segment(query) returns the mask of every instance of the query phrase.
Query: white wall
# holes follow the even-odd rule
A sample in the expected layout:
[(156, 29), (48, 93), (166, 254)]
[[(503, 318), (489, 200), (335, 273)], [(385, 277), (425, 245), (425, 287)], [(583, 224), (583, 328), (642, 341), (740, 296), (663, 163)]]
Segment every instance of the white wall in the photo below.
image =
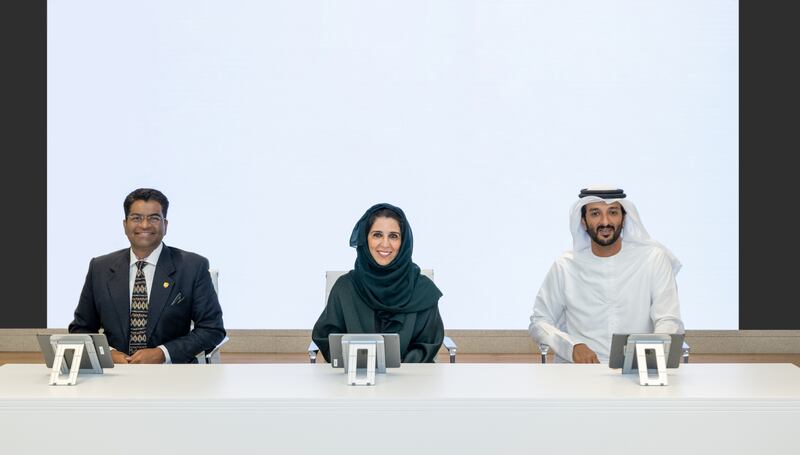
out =
[(526, 329), (535, 293), (554, 258), (571, 245), (566, 215), (580, 188), (599, 182), (624, 187), (654, 237), (672, 249), (685, 265), (678, 278), (687, 329), (736, 329), (738, 324), (738, 3), (731, 1), (430, 1), (143, 1), (80, 0), (48, 3), (48, 326), (65, 327), (71, 320), (90, 258), (124, 247), (122, 199), (132, 188), (159, 187), (170, 199), (168, 244), (203, 254), (220, 270), (220, 293), (227, 328), (311, 328), (323, 306), (325, 269), (351, 269), (356, 253), (347, 244), (354, 222), (373, 203), (388, 201), (405, 209), (415, 233), (415, 263), (434, 270), (442, 292), (441, 311), (447, 328)]

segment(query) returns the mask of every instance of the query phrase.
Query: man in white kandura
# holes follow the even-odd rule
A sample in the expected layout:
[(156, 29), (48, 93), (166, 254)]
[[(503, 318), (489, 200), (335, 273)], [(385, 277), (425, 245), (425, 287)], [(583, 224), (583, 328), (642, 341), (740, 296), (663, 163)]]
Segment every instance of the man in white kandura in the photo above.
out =
[(536, 297), (529, 329), (530, 334), (538, 343), (548, 345), (555, 351), (556, 361), (580, 363), (608, 363), (612, 333), (683, 333), (684, 328), (680, 315), (680, 307), (675, 277), (681, 266), (677, 258), (665, 247), (651, 238), (641, 222), (636, 207), (627, 199), (624, 190), (604, 187), (592, 187), (582, 190), (570, 213), (570, 226), (573, 239), (573, 250), (565, 252), (551, 267)]

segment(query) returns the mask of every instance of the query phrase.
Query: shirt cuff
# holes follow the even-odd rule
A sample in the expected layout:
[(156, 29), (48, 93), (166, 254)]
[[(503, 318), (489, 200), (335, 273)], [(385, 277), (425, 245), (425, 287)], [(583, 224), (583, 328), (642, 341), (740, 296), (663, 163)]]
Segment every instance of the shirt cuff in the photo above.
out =
[(565, 360), (570, 363), (574, 363), (573, 354), (574, 349), (575, 345), (580, 343), (571, 342), (568, 348), (567, 357)]
[(170, 355), (167, 349), (164, 345), (159, 345), (158, 348), (160, 348), (164, 354), (165, 358), (165, 364), (169, 364), (173, 363), (171, 361)]

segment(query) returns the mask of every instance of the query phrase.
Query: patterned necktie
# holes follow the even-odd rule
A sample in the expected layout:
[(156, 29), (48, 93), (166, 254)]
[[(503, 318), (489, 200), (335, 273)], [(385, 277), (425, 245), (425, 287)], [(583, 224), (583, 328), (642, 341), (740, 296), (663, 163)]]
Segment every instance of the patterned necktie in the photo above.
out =
[(136, 351), (147, 347), (146, 330), (147, 326), (148, 306), (148, 298), (146, 281), (143, 269), (147, 261), (136, 261), (137, 270), (132, 293), (130, 315), (130, 328), (129, 355), (133, 355)]

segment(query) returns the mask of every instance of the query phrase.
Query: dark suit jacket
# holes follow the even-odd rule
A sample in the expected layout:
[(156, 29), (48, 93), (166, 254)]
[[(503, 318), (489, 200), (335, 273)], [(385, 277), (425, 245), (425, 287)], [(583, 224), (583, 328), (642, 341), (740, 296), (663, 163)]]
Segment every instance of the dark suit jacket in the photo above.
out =
[[(156, 267), (149, 303), (147, 327), (147, 347), (165, 346), (173, 363), (193, 363), (197, 354), (214, 348), (225, 336), (221, 308), (209, 274), (209, 261), (202, 256), (164, 245)], [(69, 329), (69, 333), (95, 333), (102, 327), (111, 347), (123, 352), (128, 353), (130, 333), (130, 248), (91, 259), (83, 289)], [(190, 323), (194, 321), (194, 329), (190, 331)]]

